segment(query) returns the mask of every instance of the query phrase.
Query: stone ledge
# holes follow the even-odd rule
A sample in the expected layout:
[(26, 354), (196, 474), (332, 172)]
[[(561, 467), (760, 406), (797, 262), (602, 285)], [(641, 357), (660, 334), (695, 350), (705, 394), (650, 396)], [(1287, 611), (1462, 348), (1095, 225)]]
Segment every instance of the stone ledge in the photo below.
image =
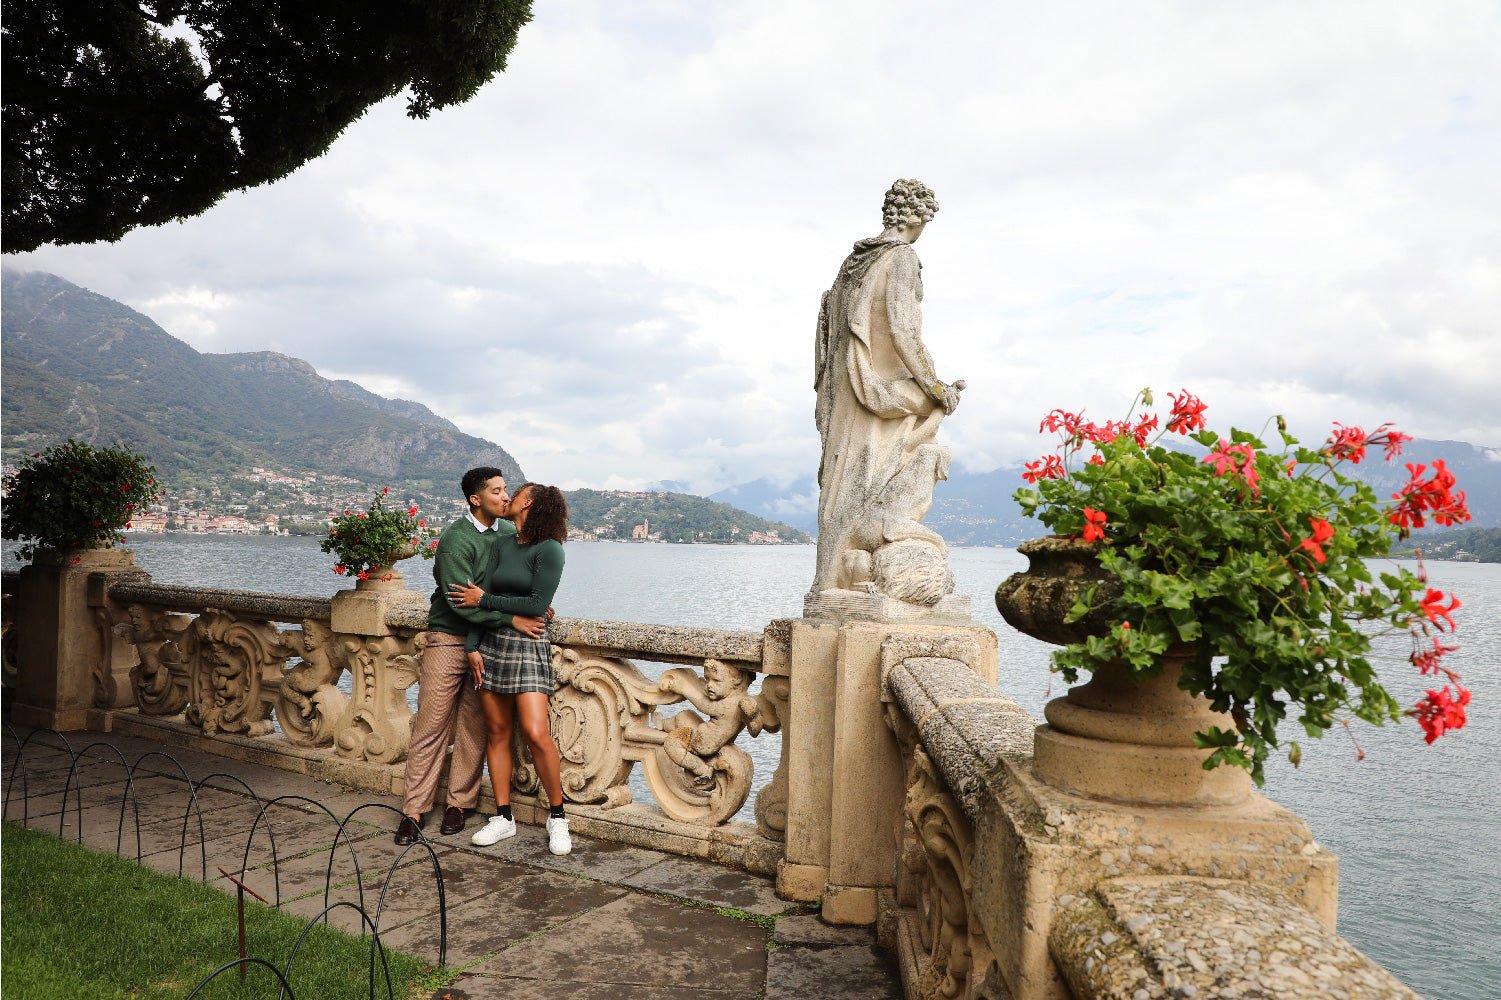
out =
[(1318, 1000), (1336, 996), (1352, 1000), (1414, 1000), (1418, 995), (1304, 910), (1272, 890), (1240, 881), (1181, 877), (1107, 879), (1087, 895), (1062, 897), (1049, 936), (1050, 951), (1076, 997), (1145, 999), (1273, 996), (1285, 1000)]
[[(305, 619), (329, 619), (332, 599), (303, 595), (293, 595), (226, 589), (216, 589), (131, 581), (122, 581), (107, 588), (110, 599), (122, 605), (139, 604), (185, 612), (200, 612), (206, 608), (214, 608), (279, 622), (299, 622)], [(423, 628), (427, 616), (423, 611)]]

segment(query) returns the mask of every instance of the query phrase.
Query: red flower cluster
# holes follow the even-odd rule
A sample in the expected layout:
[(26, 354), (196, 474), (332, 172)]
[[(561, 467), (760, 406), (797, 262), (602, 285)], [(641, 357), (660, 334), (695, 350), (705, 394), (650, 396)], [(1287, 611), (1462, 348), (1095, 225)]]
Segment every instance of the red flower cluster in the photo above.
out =
[(1047, 455), (1044, 459), (1034, 462), (1025, 463), (1025, 470), (1022, 478), (1028, 482), (1035, 483), (1040, 479), (1063, 478), (1066, 473), (1061, 457), (1056, 455)]
[(1427, 675), (1442, 672), (1452, 681), (1458, 680), (1458, 675), (1441, 665), (1442, 657), (1457, 650), (1458, 646), (1446, 646), (1436, 637), (1432, 637), (1432, 648), (1423, 648), (1419, 635), (1414, 634), (1414, 650), (1410, 657), (1410, 662), (1417, 667), (1422, 675)]
[(1422, 476), (1427, 468), (1424, 464), (1407, 463), (1410, 479), (1391, 497), (1399, 502), (1388, 513), (1388, 520), (1406, 531), (1412, 528), (1422, 528), (1425, 524), (1424, 513), (1430, 514), (1436, 523), (1447, 526), (1468, 521), (1472, 516), (1468, 510), (1465, 491), (1453, 491), (1456, 479), (1446, 468), (1444, 460), (1436, 459), (1433, 463), (1433, 475), (1425, 481)]
[(1384, 447), (1384, 458), (1388, 461), (1401, 454), (1404, 442), (1412, 440), (1411, 436), (1392, 429), (1389, 424), (1383, 424), (1368, 436), (1360, 427), (1347, 427), (1338, 422), (1334, 422), (1334, 431), (1322, 450), (1326, 455), (1336, 460), (1348, 460), (1357, 465), (1364, 459), (1367, 447), (1378, 446)]
[(1206, 407), (1201, 400), (1184, 389), (1181, 396), (1173, 393), (1167, 393), (1173, 402), (1166, 430), (1186, 435), (1195, 430), (1206, 428), (1207, 423), (1203, 415)]
[(1082, 535), (1085, 542), (1099, 541), (1105, 538), (1104, 526), (1107, 520), (1107, 515), (1102, 511), (1087, 507), (1082, 510), (1085, 521)]
[(1255, 453), (1249, 444), (1233, 444), (1221, 438), (1216, 449), (1203, 459), (1204, 463), (1214, 464), (1217, 477), (1229, 474), (1239, 475), (1250, 488), (1252, 495), (1259, 494), (1259, 475), (1255, 468)]
[(1312, 537), (1301, 540), (1300, 547), (1309, 552), (1316, 563), (1323, 564), (1327, 558), (1322, 545), (1334, 537), (1335, 531), (1327, 520), (1310, 517), (1308, 519), (1313, 532)]
[(1466, 722), (1465, 708), (1470, 700), (1470, 692), (1455, 682), (1452, 693), (1449, 684), (1438, 690), (1428, 690), (1424, 698), (1407, 714), (1413, 716), (1425, 732), (1425, 742), (1431, 744), (1446, 732), (1462, 728)]
[(1457, 596), (1450, 595), (1450, 603), (1443, 607), (1444, 593), (1438, 589), (1428, 588), (1422, 601), (1421, 606), (1426, 618), (1443, 632), (1447, 622), (1447, 629), (1452, 632), (1456, 629), (1450, 616), (1451, 612), (1461, 607), (1461, 603)]

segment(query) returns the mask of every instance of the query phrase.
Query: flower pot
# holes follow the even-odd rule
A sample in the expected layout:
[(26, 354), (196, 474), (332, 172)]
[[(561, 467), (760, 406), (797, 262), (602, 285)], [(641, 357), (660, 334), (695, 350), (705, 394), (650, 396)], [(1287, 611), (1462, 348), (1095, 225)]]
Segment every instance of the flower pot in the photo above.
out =
[[(1027, 635), (1058, 645), (1068, 645), (1107, 631), (1115, 619), (1110, 607), (1120, 592), (1119, 582), (1100, 567), (1097, 557), (1098, 546), (1075, 538), (1045, 537), (1023, 543), (1017, 550), (1029, 558), (1029, 568), (1010, 577), (997, 588), (995, 598), (997, 609), (1008, 624)], [(1076, 622), (1065, 623), (1064, 619), (1077, 598), (1090, 586), (1096, 587), (1094, 602), (1097, 609)]]
[[(1045, 782), (1073, 793), (1117, 801), (1185, 805), (1227, 804), (1244, 798), (1251, 788), (1247, 771), (1227, 765), (1206, 772), (1201, 765), (1211, 752), (1194, 747), (1193, 735), (1214, 725), (1226, 730), (1234, 725), (1227, 715), (1212, 711), (1207, 700), (1178, 686), (1184, 664), (1195, 654), (1191, 648), (1176, 648), (1163, 655), (1158, 675), (1138, 679), (1122, 664), (1108, 664), (1093, 671), (1090, 680), (1045, 706), (1046, 725), (1038, 726), (1034, 740), (1034, 772)], [(1106, 632), (1118, 617), (1112, 606), (1121, 586), (1097, 564), (1096, 545), (1055, 537), (1032, 540), (1018, 548), (1029, 557), (1029, 569), (1012, 576), (997, 588), (996, 604), (1005, 620), (1024, 634), (1063, 646)], [(1072, 623), (1063, 622), (1078, 596), (1089, 586), (1096, 586), (1095, 611)]]
[(404, 577), (391, 565), (371, 567), (366, 579), (355, 581), (355, 587), (356, 591), (376, 591), (405, 590)]

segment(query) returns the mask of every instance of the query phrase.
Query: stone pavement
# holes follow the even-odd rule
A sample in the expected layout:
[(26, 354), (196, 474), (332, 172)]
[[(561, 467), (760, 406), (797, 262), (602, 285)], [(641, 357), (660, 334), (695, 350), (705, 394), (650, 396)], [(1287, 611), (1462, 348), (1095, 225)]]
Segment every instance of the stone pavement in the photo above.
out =
[[(435, 813), (426, 830), (441, 870), (447, 917), (447, 965), (459, 973), (453, 985), (434, 995), (455, 1000), (754, 1000), (894, 1000), (903, 996), (894, 956), (876, 946), (869, 929), (836, 928), (776, 897), (770, 880), (703, 861), (574, 835), (574, 853), (561, 859), (548, 853), (541, 827), (521, 826), (517, 837), (490, 848), (474, 848), (468, 840), (480, 819), (458, 836), (440, 837)], [(440, 935), (439, 904), (432, 858), (421, 846), (403, 852), (391, 842), (399, 799), (350, 790), (298, 774), (180, 749), (165, 753), (152, 742), (111, 734), (70, 734), (73, 751), (87, 750), (72, 783), (81, 793), (82, 842), (93, 849), (119, 853), (166, 872), (201, 878), (233, 891), (216, 869), (238, 872), (246, 862), (246, 884), (290, 913), (309, 918), (338, 901), (360, 902), (377, 921), (384, 944), (438, 961)], [(3, 740), (7, 821), (22, 822), (76, 840), (81, 830), (72, 792), (62, 810), (70, 759), (46, 733), (31, 740), (22, 756), (8, 736)], [(354, 910), (342, 906), (329, 914), (329, 922), (356, 931), (362, 921)], [(372, 801), (348, 822), (349, 847), (341, 839), (329, 862), (339, 820)], [(202, 833), (177, 761), (197, 784)], [(265, 801), (288, 795), (266, 809), (271, 836), (244, 785)], [(136, 810), (130, 805), (121, 758), (133, 767)]]

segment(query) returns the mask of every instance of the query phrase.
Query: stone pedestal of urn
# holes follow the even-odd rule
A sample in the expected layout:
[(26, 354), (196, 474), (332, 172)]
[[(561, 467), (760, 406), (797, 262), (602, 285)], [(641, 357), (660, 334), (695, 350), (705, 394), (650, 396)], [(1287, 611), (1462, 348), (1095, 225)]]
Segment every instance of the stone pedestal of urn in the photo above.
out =
[[(1134, 676), (1123, 664), (1110, 664), (1094, 671), (1089, 681), (1048, 703), (1045, 709), (1046, 724), (1036, 730), (1033, 765), (1039, 779), (1072, 793), (1125, 802), (1195, 805), (1227, 804), (1242, 800), (1250, 791), (1249, 774), (1240, 768), (1223, 766), (1207, 771), (1201, 766), (1211, 751), (1196, 748), (1193, 736), (1213, 726), (1228, 730), (1234, 724), (1227, 714), (1213, 712), (1207, 700), (1178, 686), (1183, 666), (1194, 654), (1190, 648), (1176, 648), (1162, 655), (1160, 673), (1149, 677)], [(1003, 582), (996, 592), (997, 607), (1008, 623), (1032, 636), (1057, 644), (1077, 642), (1106, 630), (1116, 619), (1107, 609), (1120, 587), (1101, 570), (1093, 554), (1094, 547), (1074, 539), (1046, 538), (1024, 543), (1019, 550), (1030, 557), (1031, 567)], [(1072, 624), (1063, 621), (1076, 598), (1091, 585), (1096, 588), (1094, 603), (1105, 607)]]
[[(331, 627), (333, 632), (359, 635), (380, 636), (392, 634), (386, 623), (388, 611), (399, 607), (427, 607), (429, 597), (419, 592), (406, 589), (404, 577), (392, 565), (372, 568), (367, 579), (356, 581), (354, 590), (343, 590), (334, 595), (331, 604)], [(413, 549), (404, 553), (398, 553), (396, 559), (405, 558), (415, 553)]]
[[(1106, 667), (1046, 707), (1047, 724), (1035, 728), (1033, 757), (1005, 758), (994, 776), (996, 809), (977, 822), (972, 876), (976, 907), (993, 914), (993, 926), (1012, 929), (989, 942), (1017, 997), (1062, 1000), (1071, 996), (1050, 954), (1048, 939), (1055, 915), (1069, 898), (1092, 894), (1100, 884), (1123, 877), (1190, 876), (1249, 880), (1273, 888), (1332, 930), (1337, 914), (1337, 859), (1317, 844), (1303, 820), (1251, 790), (1247, 772), (1236, 767), (1201, 768), (1208, 751), (1195, 748), (1191, 736), (1213, 724), (1228, 728), (1231, 720), (1210, 710), (1207, 701), (1177, 686), (1188, 651), (1174, 650), (1164, 657), (1160, 674), (1138, 681), (1124, 667)], [(1055, 645), (1081, 641), (1119, 620), (1109, 609), (1120, 586), (1100, 569), (1091, 547), (1072, 539), (1045, 538), (1020, 546), (1032, 565), (997, 588), (996, 605), (1010, 625)], [(1077, 597), (1092, 585), (1099, 611), (1074, 624), (1062, 621)]]
[(112, 579), (147, 575), (135, 566), (133, 554), (127, 550), (102, 548), (70, 552), (39, 550), (32, 564), (22, 569), (17, 594), (16, 620), (25, 624), (18, 634), (15, 698), (10, 707), (12, 721), (66, 732), (88, 728), (90, 710), (112, 707), (119, 681), (105, 595)]

